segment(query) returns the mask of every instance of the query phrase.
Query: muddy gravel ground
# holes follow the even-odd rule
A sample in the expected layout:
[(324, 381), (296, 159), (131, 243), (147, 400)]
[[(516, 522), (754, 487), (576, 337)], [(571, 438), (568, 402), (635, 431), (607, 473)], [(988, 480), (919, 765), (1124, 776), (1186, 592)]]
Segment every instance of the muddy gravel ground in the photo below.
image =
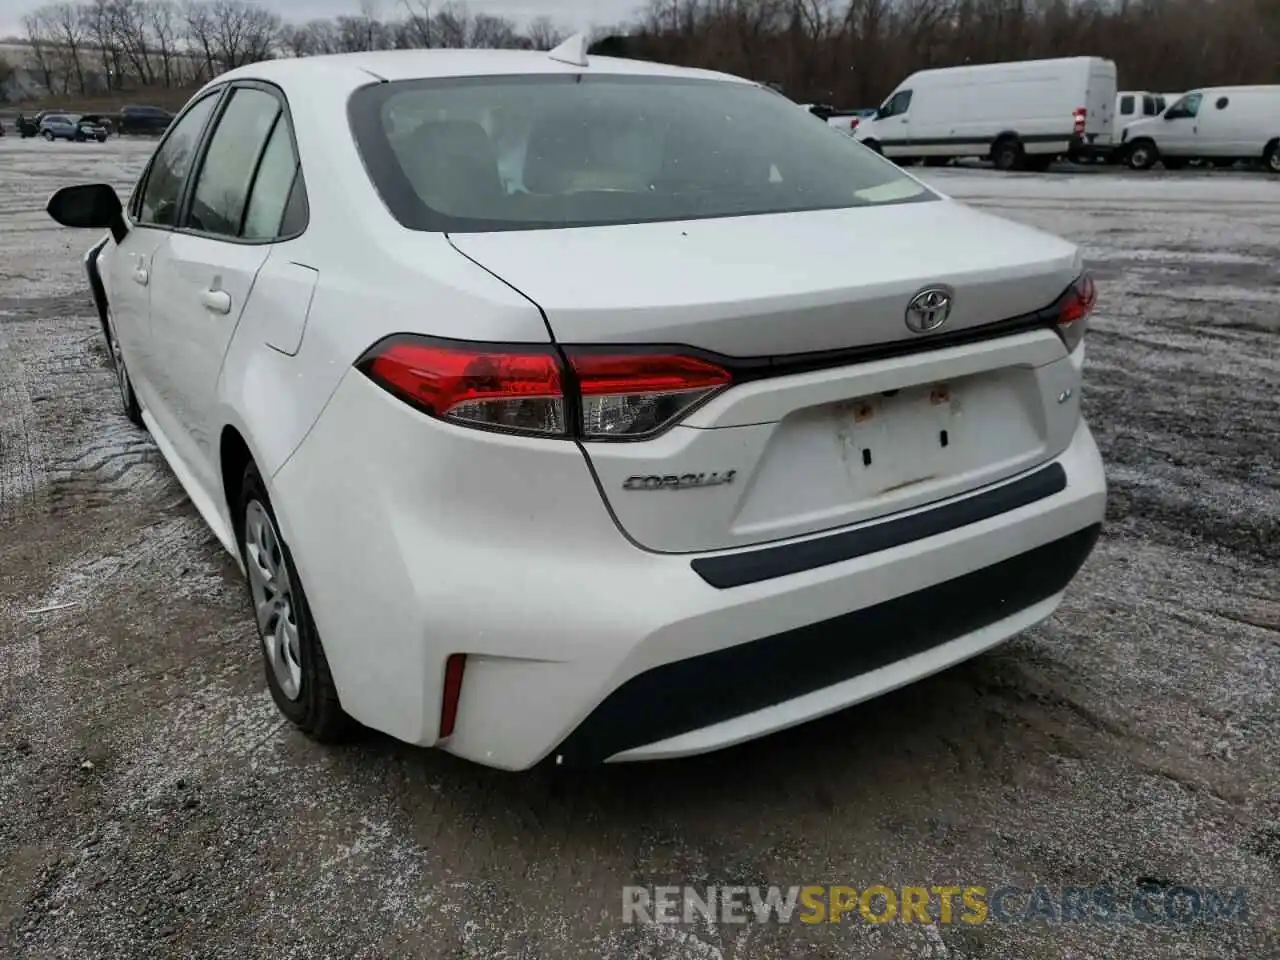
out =
[[(1101, 542), (1054, 619), (995, 652), (898, 693), (750, 746), (687, 761), (554, 775), (498, 773), (373, 735), (344, 749), (319, 749), (284, 726), (269, 700), (241, 583), (146, 436), (123, 420), (79, 262), (93, 235), (55, 227), (42, 210), (52, 189), (75, 180), (131, 184), (150, 146), (146, 141), (51, 145), (5, 138), (0, 152), (0, 956), (42, 958), (755, 958), (1260, 958), (1280, 956), (1271, 892), (1280, 880), (1280, 347), (1280, 181), (1255, 174), (1005, 176), (973, 171), (926, 171), (944, 192), (1082, 242), (1102, 282), (1101, 308), (1089, 337), (1085, 403), (1111, 478), (1109, 520)], [(904, 884), (1248, 887), (1248, 915), (1171, 923), (787, 924), (661, 926), (620, 922), (623, 884)]]

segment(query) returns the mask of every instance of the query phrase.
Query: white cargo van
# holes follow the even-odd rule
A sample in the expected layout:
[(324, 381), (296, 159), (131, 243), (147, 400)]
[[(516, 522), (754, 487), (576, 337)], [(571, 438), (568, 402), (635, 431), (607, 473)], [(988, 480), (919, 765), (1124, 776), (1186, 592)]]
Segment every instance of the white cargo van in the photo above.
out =
[(1113, 125), (1113, 142), (1119, 143), (1123, 129), (1136, 120), (1163, 115), (1168, 103), (1164, 94), (1147, 91), (1122, 91), (1117, 94)]
[(1165, 94), (1148, 91), (1119, 91), (1116, 97), (1111, 134), (1105, 141), (1099, 139), (1089, 145), (1081, 144), (1069, 155), (1072, 160), (1083, 161), (1098, 159), (1112, 161), (1117, 159), (1124, 129), (1131, 123), (1140, 119), (1159, 116), (1164, 112), (1169, 102)]
[(1161, 117), (1136, 122), (1126, 127), (1121, 136), (1127, 162), (1135, 169), (1147, 169), (1160, 160), (1168, 169), (1176, 169), (1193, 160), (1228, 161), (1240, 160), (1261, 161), (1270, 172), (1280, 174), (1280, 85), (1200, 88), (1187, 93), (1170, 105)]
[(1113, 62), (1096, 56), (997, 63), (925, 70), (912, 74), (895, 89), (873, 117), (859, 123), (855, 138), (892, 159), (938, 161), (963, 157), (990, 158), (1000, 170), (1044, 169), (1056, 158), (1082, 147), (1109, 144), (1116, 94), (1116, 68)]

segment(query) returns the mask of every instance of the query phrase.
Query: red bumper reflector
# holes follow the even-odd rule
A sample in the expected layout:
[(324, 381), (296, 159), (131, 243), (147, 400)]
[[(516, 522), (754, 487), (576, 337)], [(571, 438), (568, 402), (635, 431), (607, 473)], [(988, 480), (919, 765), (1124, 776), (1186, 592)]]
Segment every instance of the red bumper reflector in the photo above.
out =
[(467, 655), (455, 653), (448, 657), (445, 666), (439, 734), (439, 739), (444, 739), (452, 735), (455, 727)]

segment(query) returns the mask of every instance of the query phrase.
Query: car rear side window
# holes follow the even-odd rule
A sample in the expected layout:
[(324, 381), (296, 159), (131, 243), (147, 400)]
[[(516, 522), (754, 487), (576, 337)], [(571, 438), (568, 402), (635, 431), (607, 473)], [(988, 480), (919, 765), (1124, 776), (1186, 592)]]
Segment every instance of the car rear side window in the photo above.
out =
[(293, 146), (288, 117), (282, 113), (273, 128), (255, 178), (245, 214), (242, 235), (245, 239), (264, 240), (299, 232), (298, 228), (285, 230), (283, 222), (296, 179), (300, 179), (298, 159)]
[(938, 199), (926, 186), (773, 92), (746, 82), (665, 77), (564, 73), (376, 83), (357, 91), (348, 104), (348, 116), (367, 171), (390, 211), (405, 226), (421, 230), (466, 232), (610, 225), (832, 209)]
[(214, 130), (197, 177), (193, 196), (184, 226), (197, 231), (231, 237), (239, 236), (251, 183), (268, 137), (281, 110), (280, 101), (272, 94), (258, 88), (235, 88)]
[(183, 188), (205, 125), (219, 98), (217, 93), (207, 96), (189, 109), (161, 145), (154, 156), (147, 175), (137, 219), (140, 223), (174, 227)]

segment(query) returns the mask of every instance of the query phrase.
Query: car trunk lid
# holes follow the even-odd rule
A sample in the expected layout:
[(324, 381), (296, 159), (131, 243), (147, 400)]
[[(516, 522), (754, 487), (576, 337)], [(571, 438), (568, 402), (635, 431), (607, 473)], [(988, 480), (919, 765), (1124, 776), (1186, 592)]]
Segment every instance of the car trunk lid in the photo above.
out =
[[(1012, 477), (1066, 449), (1078, 418), (1074, 369), (1058, 336), (1045, 327), (984, 340), (978, 328), (1048, 308), (1081, 270), (1079, 252), (1068, 242), (945, 201), (775, 216), (544, 231), (453, 235), (455, 247), (538, 303), (559, 343), (690, 348), (736, 369), (753, 371), (656, 437), (630, 442), (590, 442), (582, 444), (609, 507), (628, 536), (648, 549), (673, 553), (718, 550), (806, 535), (914, 508)], [(905, 322), (913, 296), (932, 287), (953, 293), (951, 312), (937, 332), (917, 332)]]

